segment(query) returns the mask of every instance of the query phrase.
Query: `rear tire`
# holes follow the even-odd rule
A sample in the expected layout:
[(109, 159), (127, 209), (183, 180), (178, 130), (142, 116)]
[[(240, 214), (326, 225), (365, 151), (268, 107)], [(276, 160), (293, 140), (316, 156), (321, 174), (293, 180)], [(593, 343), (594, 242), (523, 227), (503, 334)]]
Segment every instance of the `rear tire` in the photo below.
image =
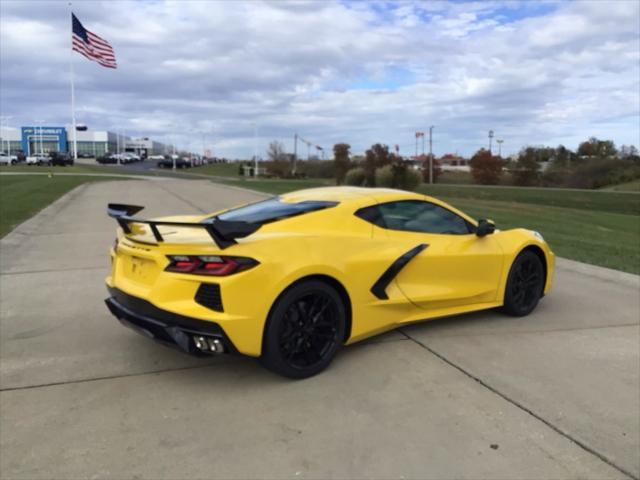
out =
[(543, 294), (545, 279), (544, 268), (541, 260), (536, 254), (528, 250), (526, 250), (517, 256), (512, 265), (509, 274), (505, 291), (503, 310), (506, 313), (513, 316), (526, 316), (534, 310)]
[(309, 280), (297, 284), (284, 292), (277, 300), (272, 308), (267, 321), (263, 342), (263, 351), (260, 361), (268, 369), (278, 374), (295, 379), (307, 378), (319, 373), (329, 365), (342, 345), (346, 327), (346, 310), (340, 296), (332, 287), (321, 281)]

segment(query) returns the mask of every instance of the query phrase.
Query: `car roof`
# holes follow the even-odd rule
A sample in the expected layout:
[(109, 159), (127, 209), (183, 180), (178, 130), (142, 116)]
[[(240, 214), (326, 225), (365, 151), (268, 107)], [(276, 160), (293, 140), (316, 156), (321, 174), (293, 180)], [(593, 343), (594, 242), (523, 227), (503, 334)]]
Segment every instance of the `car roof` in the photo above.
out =
[(287, 202), (318, 201), (336, 201), (342, 203), (348, 203), (353, 201), (359, 203), (363, 200), (368, 200), (372, 203), (381, 203), (395, 200), (412, 199), (425, 199), (423, 195), (405, 191), (392, 189), (355, 187), (345, 186), (337, 186), (333, 187), (323, 187), (300, 190), (281, 195), (281, 200)]

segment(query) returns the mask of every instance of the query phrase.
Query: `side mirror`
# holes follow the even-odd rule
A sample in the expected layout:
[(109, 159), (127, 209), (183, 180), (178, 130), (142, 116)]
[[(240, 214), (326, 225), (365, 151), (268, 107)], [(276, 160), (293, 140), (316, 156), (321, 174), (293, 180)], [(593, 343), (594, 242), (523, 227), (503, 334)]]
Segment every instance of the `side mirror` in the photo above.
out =
[(476, 235), (479, 237), (483, 237), (487, 235), (495, 233), (495, 224), (492, 220), (482, 219), (478, 221), (478, 225), (476, 231)]

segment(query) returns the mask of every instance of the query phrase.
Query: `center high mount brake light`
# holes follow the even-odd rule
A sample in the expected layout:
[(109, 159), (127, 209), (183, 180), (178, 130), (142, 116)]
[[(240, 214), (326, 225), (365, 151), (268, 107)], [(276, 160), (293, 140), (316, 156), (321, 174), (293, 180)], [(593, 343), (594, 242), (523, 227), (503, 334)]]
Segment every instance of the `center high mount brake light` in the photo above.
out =
[(225, 276), (249, 269), (260, 263), (253, 259), (245, 257), (219, 256), (213, 256), (205, 255), (201, 256), (187, 255), (168, 255), (170, 262), (165, 271), (180, 273), (185, 273), (198, 275)]

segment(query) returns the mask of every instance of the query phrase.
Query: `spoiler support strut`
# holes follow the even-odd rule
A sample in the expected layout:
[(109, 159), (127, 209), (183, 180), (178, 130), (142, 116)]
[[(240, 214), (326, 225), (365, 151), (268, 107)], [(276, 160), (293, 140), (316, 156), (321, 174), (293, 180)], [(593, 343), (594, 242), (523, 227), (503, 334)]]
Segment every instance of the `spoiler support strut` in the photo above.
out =
[(235, 221), (224, 221), (214, 217), (214, 218), (205, 222), (180, 222), (156, 220), (149, 220), (137, 218), (132, 216), (145, 208), (140, 206), (121, 204), (108, 204), (107, 212), (109, 216), (115, 219), (126, 234), (131, 234), (130, 223), (148, 224), (154, 237), (157, 242), (165, 242), (158, 228), (159, 225), (184, 227), (191, 228), (201, 228), (205, 229), (214, 242), (219, 248), (224, 249), (236, 243), (236, 239), (245, 237), (252, 234), (259, 229), (261, 225)]

